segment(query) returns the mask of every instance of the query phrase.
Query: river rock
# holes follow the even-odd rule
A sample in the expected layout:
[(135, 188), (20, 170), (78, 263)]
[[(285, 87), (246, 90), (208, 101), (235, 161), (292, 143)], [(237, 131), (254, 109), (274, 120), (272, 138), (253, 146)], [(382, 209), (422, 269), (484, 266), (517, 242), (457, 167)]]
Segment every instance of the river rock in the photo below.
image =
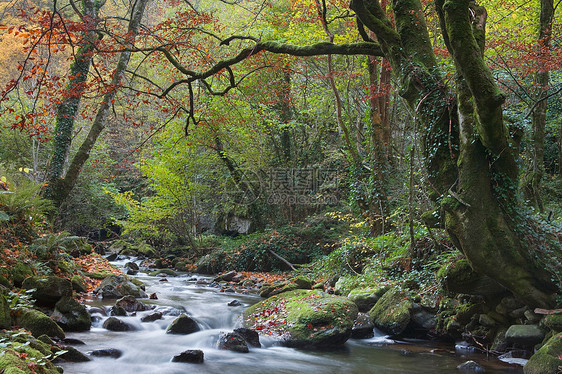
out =
[(54, 276), (33, 276), (25, 279), (22, 284), (22, 288), (27, 289), (35, 289), (32, 295), (38, 305), (53, 307), (63, 296), (72, 297), (72, 283), (67, 279)]
[(127, 312), (123, 307), (114, 305), (114, 306), (111, 307), (110, 314), (112, 316), (127, 316)]
[(133, 312), (150, 310), (152, 308), (138, 301), (134, 296), (128, 295), (127, 295), (116, 301), (115, 306), (123, 308), (126, 312), (132, 313)]
[(60, 355), (61, 358), (66, 361), (71, 362), (86, 362), (91, 361), (91, 359), (81, 352), (75, 348), (71, 346), (64, 346), (60, 348), (66, 351), (66, 352)]
[(237, 274), (237, 272), (235, 271), (229, 271), (229, 272), (219, 275), (216, 277), (214, 279), (215, 282), (220, 282), (222, 281), (231, 282), (233, 279)]
[(132, 262), (128, 262), (125, 264), (125, 268), (131, 269), (137, 271), (139, 270), (139, 266), (136, 263)]
[(176, 318), (167, 328), (166, 333), (171, 334), (190, 334), (199, 331), (200, 329), (196, 321), (192, 319), (192, 318), (185, 314), (182, 314)]
[(233, 300), (226, 305), (233, 307), (237, 306), (241, 306), (242, 304), (237, 300)]
[(562, 313), (557, 313), (559, 314), (553, 314), (545, 316), (541, 321), (541, 326), (551, 330), (555, 332), (561, 332), (562, 330)]
[(204, 355), (203, 351), (199, 350), (187, 350), (177, 355), (172, 358), (172, 362), (194, 363), (203, 363), (204, 361)]
[(135, 330), (135, 329), (132, 325), (128, 324), (121, 320), (115, 317), (110, 317), (103, 323), (102, 327), (108, 330), (113, 331), (128, 331)]
[(542, 374), (559, 373), (559, 368), (562, 367), (562, 333), (558, 333), (551, 337), (529, 360), (524, 367), (525, 374)]
[(112, 275), (105, 278), (101, 283), (92, 293), (100, 295), (104, 299), (118, 299), (124, 296), (129, 295), (139, 298), (146, 298), (147, 294), (138, 286), (131, 282), (127, 277), (118, 275)]
[(236, 333), (221, 333), (218, 340), (217, 345), (217, 349), (228, 350), (233, 351), (241, 353), (248, 353), (249, 349), (245, 339), (240, 335)]
[(474, 361), (470, 360), (465, 362), (464, 363), (457, 366), (457, 369), (465, 372), (478, 373), (485, 373), (485, 369), (480, 365)]
[(331, 295), (318, 290), (296, 290), (273, 296), (248, 308), (243, 315), (243, 322), (245, 327), (255, 330), (263, 334), (270, 334), (281, 339), (284, 344), (291, 347), (310, 347), (310, 348), (339, 346), (345, 343), (351, 335), (351, 331), (358, 312), (355, 303), (344, 297)]
[(261, 344), (259, 339), (259, 335), (256, 331), (246, 328), (236, 328), (238, 329), (234, 329), (234, 333), (236, 333), (240, 335), (250, 346), (260, 348)]
[(90, 352), (90, 355), (98, 357), (109, 357), (117, 359), (118, 358), (122, 356), (122, 352), (120, 350), (113, 348), (109, 348), (105, 349), (101, 349)]
[(543, 330), (536, 325), (511, 325), (505, 334), (505, 338), (507, 342), (531, 347), (543, 341), (545, 334)]
[(369, 315), (375, 326), (384, 332), (393, 335), (399, 335), (404, 331), (410, 322), (411, 318), (411, 310), (414, 305), (404, 292), (396, 288), (388, 291), (381, 297), (369, 312)]
[(355, 339), (366, 339), (374, 337), (374, 325), (371, 321), (370, 316), (366, 313), (362, 313), (360, 312), (357, 317), (355, 321), (352, 329), (352, 333), (351, 337)]
[(163, 313), (161, 312), (157, 312), (141, 317), (141, 322), (152, 322), (157, 320), (162, 319)]
[(19, 315), (16, 322), (19, 326), (31, 332), (34, 337), (38, 337), (44, 334), (50, 337), (56, 337), (62, 339), (66, 338), (64, 332), (60, 326), (53, 320), (43, 313), (35, 309), (23, 308), (19, 308), (15, 313)]
[(81, 293), (85, 293), (88, 292), (87, 285), (85, 281), (82, 277), (78, 275), (74, 275), (71, 279), (72, 289), (77, 292)]
[(51, 318), (55, 321), (66, 331), (86, 331), (90, 330), (91, 324), (91, 317), (85, 306), (74, 299), (65, 295), (55, 304), (55, 308), (51, 316)]
[(376, 303), (383, 294), (387, 291), (388, 287), (376, 287), (374, 288), (360, 288), (354, 289), (349, 293), (348, 298), (352, 300), (357, 305), (359, 312), (368, 312)]

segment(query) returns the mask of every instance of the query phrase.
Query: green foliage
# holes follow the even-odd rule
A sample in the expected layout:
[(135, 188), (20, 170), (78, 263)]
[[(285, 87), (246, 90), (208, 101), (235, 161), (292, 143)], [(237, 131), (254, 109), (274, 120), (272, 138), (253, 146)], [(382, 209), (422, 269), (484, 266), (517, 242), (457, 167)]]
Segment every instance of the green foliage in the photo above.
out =
[(40, 196), (41, 185), (38, 185), (24, 178), (20, 178), (14, 185), (10, 186), (10, 191), (3, 191), (0, 194), (0, 211), (9, 216), (9, 222), (12, 224), (27, 222), (34, 224), (42, 223), (47, 214), (52, 208), (50, 202)]
[(28, 290), (20, 289), (16, 292), (11, 291), (6, 295), (2, 295), (8, 303), (10, 309), (23, 308), (21, 307), (29, 308), (33, 308), (35, 301), (32, 296), (36, 289), (30, 289)]

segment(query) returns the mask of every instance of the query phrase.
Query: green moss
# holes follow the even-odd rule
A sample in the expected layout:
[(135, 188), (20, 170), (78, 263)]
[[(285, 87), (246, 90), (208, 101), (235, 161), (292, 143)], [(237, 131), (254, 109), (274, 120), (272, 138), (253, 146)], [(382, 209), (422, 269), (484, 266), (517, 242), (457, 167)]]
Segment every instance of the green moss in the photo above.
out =
[(11, 276), (13, 283), (17, 286), (21, 286), (22, 283), (26, 278), (34, 275), (32, 268), (28, 265), (20, 261), (18, 261), (11, 269)]
[(562, 334), (557, 334), (548, 340), (546, 344), (542, 347), (532, 356), (524, 367), (525, 374), (544, 374), (557, 373), (560, 366), (562, 366), (562, 360), (559, 358), (562, 357)]
[(358, 313), (355, 304), (346, 298), (327, 294), (317, 290), (296, 290), (273, 296), (268, 299), (249, 308), (244, 313), (244, 323), (246, 327), (282, 338), (286, 345), (300, 347), (315, 347), (342, 345), (350, 336), (353, 323)]
[(395, 288), (386, 292), (377, 302), (369, 312), (369, 316), (377, 328), (378, 328), (385, 332), (395, 335), (402, 333), (406, 328), (410, 321), (410, 311), (413, 305), (413, 303), (405, 292)]
[(561, 332), (562, 330), (562, 314), (558, 313), (559, 314), (552, 314), (545, 317), (543, 319), (541, 322), (541, 325), (547, 328), (556, 332)]
[(21, 308), (16, 312), (20, 314), (16, 322), (22, 327), (28, 330), (36, 337), (45, 334), (49, 336), (64, 339), (65, 335), (62, 329), (51, 319), (40, 311), (26, 308)]

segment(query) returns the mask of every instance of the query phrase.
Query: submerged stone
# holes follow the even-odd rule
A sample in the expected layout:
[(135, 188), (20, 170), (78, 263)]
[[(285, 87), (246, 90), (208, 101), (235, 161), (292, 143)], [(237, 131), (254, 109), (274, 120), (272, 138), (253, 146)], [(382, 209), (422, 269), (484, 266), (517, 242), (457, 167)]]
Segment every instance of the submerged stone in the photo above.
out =
[(197, 363), (203, 363), (204, 361), (204, 355), (203, 351), (199, 350), (187, 350), (177, 355), (172, 358), (172, 362)]
[(185, 314), (182, 314), (176, 318), (167, 328), (166, 333), (171, 334), (190, 334), (199, 331), (200, 329), (196, 321), (190, 317)]

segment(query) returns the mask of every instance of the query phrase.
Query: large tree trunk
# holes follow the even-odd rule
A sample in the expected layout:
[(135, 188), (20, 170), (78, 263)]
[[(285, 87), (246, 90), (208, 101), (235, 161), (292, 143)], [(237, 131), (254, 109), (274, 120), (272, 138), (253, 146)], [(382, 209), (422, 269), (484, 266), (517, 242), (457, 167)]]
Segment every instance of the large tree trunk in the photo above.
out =
[(47, 173), (47, 187), (44, 194), (48, 198), (53, 199), (56, 194), (56, 187), (57, 181), (64, 177), (64, 171), (72, 141), (75, 120), (79, 107), (81, 99), (86, 90), (86, 84), (93, 55), (96, 41), (98, 37), (95, 30), (99, 22), (98, 13), (105, 1), (89, 0), (82, 0), (83, 15), (82, 15), (84, 23), (88, 29), (82, 35), (81, 45), (77, 51), (69, 73), (69, 82), (64, 93), (62, 101), (57, 108), (57, 116), (55, 122), (54, 147), (53, 153)]
[(113, 74), (110, 86), (111, 88), (104, 96), (96, 114), (94, 121), (86, 138), (81, 145), (73, 159), (64, 178), (60, 177), (54, 177), (49, 180), (49, 187), (46, 192), (46, 196), (53, 201), (56, 207), (60, 207), (69, 195), (77, 181), (81, 171), (89, 156), (99, 136), (105, 127), (108, 114), (117, 92), (119, 88), (122, 84), (127, 66), (131, 57), (131, 50), (134, 44), (135, 39), (139, 31), (142, 18), (147, 4), (150, 0), (138, 0), (131, 12), (131, 18), (129, 22), (128, 30), (123, 47), (124, 51), (120, 55), (119, 60)]
[(354, 0), (351, 5), (364, 25), (375, 32), (382, 48), (401, 84), (401, 94), (415, 111), (416, 127), (422, 136), (428, 174), (427, 179), (434, 198), (444, 208), (446, 229), (476, 271), (494, 278), (530, 306), (548, 307), (553, 305), (554, 287), (547, 272), (539, 268), (528, 248), (536, 243), (524, 239), (537, 233), (532, 224), (521, 217), (518, 208), (517, 188), (518, 168), (515, 161), (516, 149), (511, 145), (508, 132), (503, 122), (502, 106), (504, 97), (497, 87), (482, 57), (484, 38), (485, 10), (478, 7), (469, 8), (471, 0), (438, 0), (436, 3), (446, 44), (455, 61), (460, 80), (456, 98), (450, 94), (439, 72), (431, 46), (420, 2), (416, 0), (393, 0), (396, 29), (385, 16), (377, 1)]

